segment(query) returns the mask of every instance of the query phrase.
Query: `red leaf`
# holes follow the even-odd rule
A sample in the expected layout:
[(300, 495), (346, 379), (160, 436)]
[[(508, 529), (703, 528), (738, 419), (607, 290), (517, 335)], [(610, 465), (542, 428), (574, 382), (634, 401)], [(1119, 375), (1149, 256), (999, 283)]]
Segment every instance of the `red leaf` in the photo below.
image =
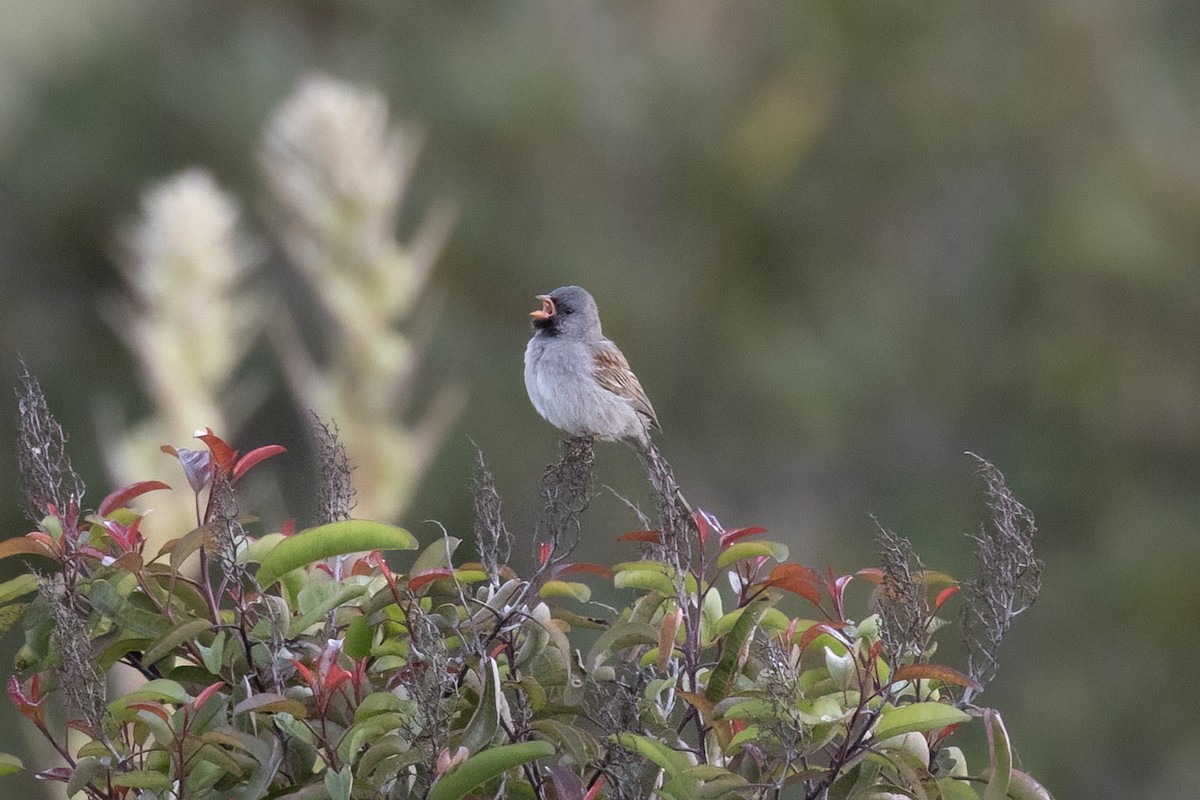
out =
[(593, 785), (592, 785), (584, 796), (583, 800), (596, 800), (600, 792), (604, 787), (606, 783), (606, 779), (604, 775), (600, 774)]
[(830, 594), (837, 608), (841, 609), (843, 602), (843, 596), (845, 588), (853, 578), (853, 575), (842, 575), (833, 580)]
[(417, 592), (427, 585), (439, 579), (446, 578), (453, 578), (454, 574), (453, 570), (446, 568), (438, 568), (423, 572), (411, 578), (409, 584), (410, 588), (413, 592)]
[(776, 566), (772, 571), (765, 584), (770, 587), (779, 588), (796, 594), (808, 600), (818, 607), (821, 605), (820, 578), (815, 571), (808, 567), (792, 562), (785, 562)]
[(9, 697), (21, 715), (32, 721), (40, 727), (43, 723), (43, 711), (41, 707), (39, 689), (39, 675), (35, 674), (31, 683), (29, 697), (25, 694), (20, 682), (16, 675), (10, 676), (7, 687)]
[(368, 555), (360, 558), (355, 561), (350, 571), (350, 575), (355, 576), (375, 576), (378, 572), (374, 560), (370, 558), (370, 553)]
[(539, 545), (539, 566), (544, 566), (550, 557), (551, 549), (550, 543), (544, 542)]
[(315, 689), (314, 678), (313, 672), (311, 670), (298, 660), (293, 660), (294, 665), (308, 684)]
[(194, 706), (198, 711), (210, 697), (218, 690), (225, 685), (225, 681), (218, 681), (204, 688), (197, 696), (194, 702)]
[(211, 428), (206, 428), (201, 431), (196, 431), (195, 438), (199, 439), (207, 445), (217, 468), (227, 475), (231, 475), (237, 458), (237, 451), (233, 450), (228, 444), (214, 433)]
[(597, 564), (584, 562), (579, 562), (560, 565), (553, 571), (553, 576), (556, 578), (564, 574), (580, 572), (585, 572), (595, 574), (607, 579), (612, 579), (612, 572), (607, 568)]
[(253, 450), (241, 457), (233, 468), (233, 478), (236, 482), (250, 469), (262, 461), (285, 452), (286, 448), (279, 445), (267, 445)]
[(743, 538), (767, 532), (767, 528), (755, 526), (738, 529), (722, 534), (720, 538), (720, 546), (723, 550), (730, 545)]
[(981, 691), (982, 687), (979, 683), (970, 677), (950, 667), (936, 664), (911, 664), (897, 669), (892, 676), (892, 682), (919, 679), (928, 679), (971, 688), (977, 691)]
[(152, 713), (159, 717), (165, 722), (169, 722), (170, 718), (169, 714), (161, 703), (148, 701), (137, 702), (129, 703), (127, 707)]
[(960, 591), (960, 587), (956, 585), (945, 588), (937, 595), (934, 606), (935, 613), (945, 602)]
[(97, 512), (102, 516), (106, 516), (115, 509), (126, 507), (131, 500), (147, 492), (162, 489), (170, 489), (171, 487), (163, 482), (155, 480), (137, 482), (109, 494), (99, 505)]
[(34, 532), (23, 536), (11, 538), (0, 542), (0, 559), (19, 554), (28, 554), (54, 558), (58, 556), (52, 539), (41, 532)]
[(844, 640), (833, 623), (819, 622), (806, 629), (802, 635), (799, 643), (801, 650), (805, 649), (817, 638), (821, 635), (826, 634), (830, 635), (839, 640), (844, 642)]
[(709, 528), (709, 521), (706, 514), (698, 509), (693, 515), (701, 545), (705, 544)]
[(626, 533), (618, 537), (617, 542), (642, 542), (656, 544), (662, 544), (661, 532), (657, 530), (645, 530), (641, 531), (635, 531)]

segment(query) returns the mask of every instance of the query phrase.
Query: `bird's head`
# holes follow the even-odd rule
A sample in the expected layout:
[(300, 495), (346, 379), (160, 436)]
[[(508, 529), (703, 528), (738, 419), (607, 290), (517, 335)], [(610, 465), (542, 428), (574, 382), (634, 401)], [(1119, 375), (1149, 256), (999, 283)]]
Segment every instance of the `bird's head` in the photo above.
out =
[(541, 308), (530, 313), (534, 330), (543, 335), (582, 339), (598, 339), (602, 336), (597, 307), (590, 293), (578, 286), (567, 286), (556, 289), (549, 294), (536, 296), (543, 303)]

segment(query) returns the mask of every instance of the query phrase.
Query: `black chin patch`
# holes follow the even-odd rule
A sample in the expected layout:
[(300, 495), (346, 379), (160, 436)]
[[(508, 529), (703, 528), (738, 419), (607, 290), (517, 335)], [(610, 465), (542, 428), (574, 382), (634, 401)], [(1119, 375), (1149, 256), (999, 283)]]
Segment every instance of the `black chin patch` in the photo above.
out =
[(534, 329), (549, 336), (555, 336), (558, 334), (557, 321), (555, 316), (549, 316), (544, 318), (535, 318), (532, 322)]

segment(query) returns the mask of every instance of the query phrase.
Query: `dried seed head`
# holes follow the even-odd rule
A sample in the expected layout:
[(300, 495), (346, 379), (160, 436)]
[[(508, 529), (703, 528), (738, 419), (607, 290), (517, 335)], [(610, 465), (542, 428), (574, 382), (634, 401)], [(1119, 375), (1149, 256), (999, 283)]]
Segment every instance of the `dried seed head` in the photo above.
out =
[(49, 411), (44, 393), (38, 381), (22, 363), (19, 386), (16, 391), (18, 401), (19, 429), (17, 444), (18, 467), (22, 478), (26, 514), (36, 525), (47, 515), (52, 505), (61, 514), (67, 513), (81, 502), (85, 487), (83, 481), (73, 469), (66, 451), (67, 438), (61, 426)]

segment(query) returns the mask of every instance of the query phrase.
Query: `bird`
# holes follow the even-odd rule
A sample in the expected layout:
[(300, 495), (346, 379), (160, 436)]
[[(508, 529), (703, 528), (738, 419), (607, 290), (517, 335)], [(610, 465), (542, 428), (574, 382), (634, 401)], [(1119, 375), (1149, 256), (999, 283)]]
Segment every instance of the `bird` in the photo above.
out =
[(661, 430), (656, 413), (640, 383), (620, 349), (603, 335), (597, 304), (591, 294), (580, 286), (559, 287), (548, 294), (536, 296), (542, 307), (530, 313), (533, 333), (525, 351), (524, 375), (527, 392), (536, 411), (551, 424), (573, 437), (589, 437), (601, 440), (624, 441), (638, 446), (644, 451), (650, 447), (651, 431)]

